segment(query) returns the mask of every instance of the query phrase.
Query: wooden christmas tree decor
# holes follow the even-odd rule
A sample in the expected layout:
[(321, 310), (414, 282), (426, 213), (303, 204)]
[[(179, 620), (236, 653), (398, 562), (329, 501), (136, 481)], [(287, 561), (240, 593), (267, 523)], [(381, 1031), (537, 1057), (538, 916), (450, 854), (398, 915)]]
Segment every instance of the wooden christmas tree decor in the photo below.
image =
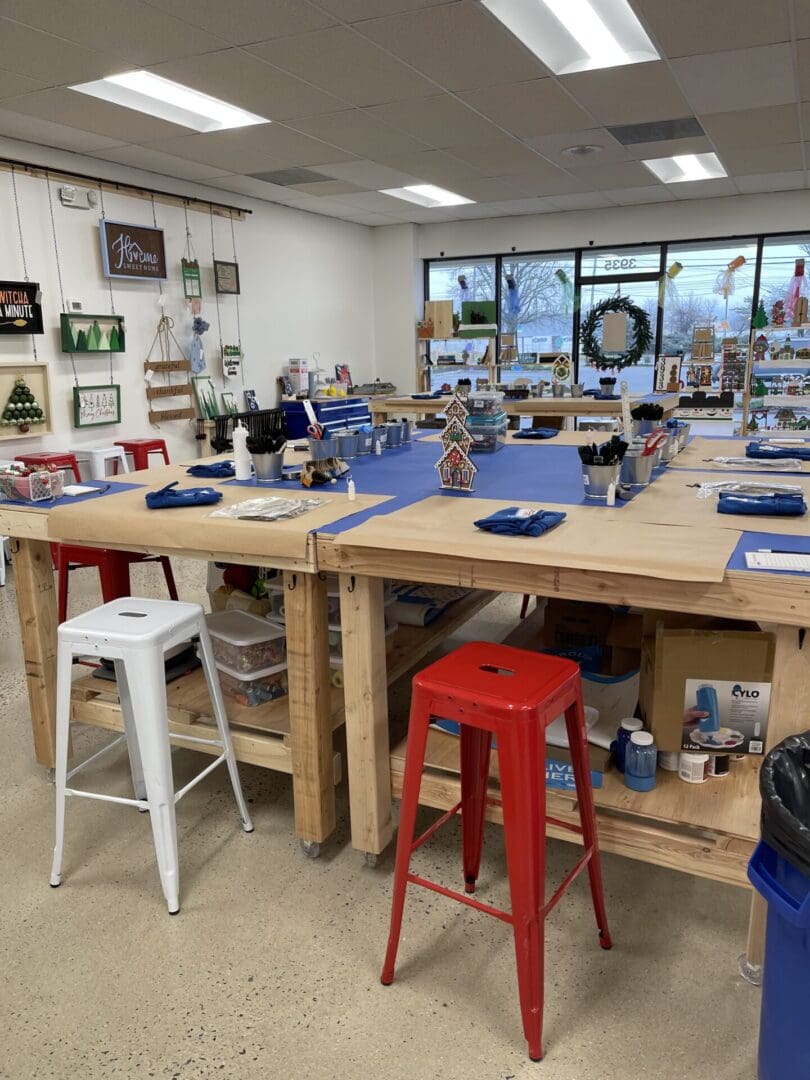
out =
[(473, 483), (477, 468), (470, 459), (469, 452), (473, 441), (465, 425), (468, 410), (459, 396), (455, 394), (445, 411), (446, 421), (441, 438), (443, 453), (435, 467), (439, 473), (442, 489), (471, 492), (473, 488)]

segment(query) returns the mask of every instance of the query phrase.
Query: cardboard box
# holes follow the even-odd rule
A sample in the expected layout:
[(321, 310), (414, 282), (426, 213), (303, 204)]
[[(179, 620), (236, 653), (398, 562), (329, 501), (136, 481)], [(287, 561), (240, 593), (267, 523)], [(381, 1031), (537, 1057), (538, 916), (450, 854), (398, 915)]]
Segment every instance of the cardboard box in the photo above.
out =
[(543, 648), (563, 652), (584, 665), (588, 659), (597, 662), (587, 664), (586, 669), (610, 675), (621, 675), (639, 668), (643, 623), (641, 615), (617, 610), (605, 604), (555, 599), (550, 599), (546, 605), (543, 632)]
[(439, 339), (447, 339), (452, 337), (454, 333), (453, 322), (453, 300), (443, 300), (439, 301), (426, 301), (424, 307), (424, 322), (433, 321), (433, 337)]
[[(642, 645), (640, 688), (640, 709), (647, 726), (652, 731), (658, 750), (669, 751), (689, 750), (698, 752), (763, 754), (767, 737), (768, 713), (774, 656), (773, 635), (756, 631), (723, 628), (705, 629), (671, 629), (665, 619), (658, 619), (653, 634), (648, 620)], [(699, 722), (695, 711), (706, 712), (708, 702), (713, 715)]]
[[(589, 751), (590, 769), (594, 772), (605, 773), (611, 767), (612, 757), (610, 750), (593, 744), (589, 744)], [(569, 749), (556, 746), (547, 745), (546, 752), (547, 760), (568, 764), (572, 764), (572, 757)]]

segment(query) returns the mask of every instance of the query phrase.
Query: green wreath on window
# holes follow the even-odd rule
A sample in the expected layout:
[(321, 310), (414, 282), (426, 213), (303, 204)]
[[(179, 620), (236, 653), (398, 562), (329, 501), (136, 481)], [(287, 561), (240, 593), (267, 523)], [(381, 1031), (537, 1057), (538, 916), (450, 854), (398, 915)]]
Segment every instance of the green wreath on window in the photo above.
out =
[[(605, 300), (592, 309), (582, 323), (580, 331), (580, 340), (584, 355), (598, 370), (621, 369), (638, 364), (651, 345), (652, 335), (649, 317), (644, 311), (626, 297), (619, 296)], [(611, 312), (623, 312), (631, 319), (633, 326), (630, 346), (626, 351), (604, 353), (596, 339), (597, 332), (601, 326), (605, 314)]]

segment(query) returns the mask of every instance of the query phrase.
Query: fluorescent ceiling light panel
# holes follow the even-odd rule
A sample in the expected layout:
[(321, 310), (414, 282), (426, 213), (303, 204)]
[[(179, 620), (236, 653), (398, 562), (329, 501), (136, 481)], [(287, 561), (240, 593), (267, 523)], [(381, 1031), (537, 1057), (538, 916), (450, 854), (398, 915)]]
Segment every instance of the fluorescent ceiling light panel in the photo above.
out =
[(380, 192), (384, 194), (429, 208), (469, 204), (475, 201), (431, 184), (422, 184), (399, 188), (385, 189)]
[(564, 74), (658, 60), (659, 54), (629, 4), (627, 0), (482, 0), (483, 4), (555, 74)]
[(701, 154), (690, 154), (646, 160), (642, 162), (658, 179), (667, 184), (697, 181), (727, 177), (726, 171), (715, 153), (705, 153)]
[(143, 70), (138, 70), (68, 87), (73, 90), (201, 132), (210, 132), (268, 123), (267, 119), (185, 86)]

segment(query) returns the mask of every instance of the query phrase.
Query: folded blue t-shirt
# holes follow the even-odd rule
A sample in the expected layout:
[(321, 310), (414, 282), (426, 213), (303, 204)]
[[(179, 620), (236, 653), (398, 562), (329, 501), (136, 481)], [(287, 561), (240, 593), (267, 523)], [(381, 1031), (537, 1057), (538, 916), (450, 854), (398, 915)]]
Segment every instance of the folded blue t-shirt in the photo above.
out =
[(801, 516), (807, 512), (807, 505), (802, 495), (798, 493), (775, 493), (764, 495), (748, 495), (731, 492), (721, 492), (718, 501), (718, 512), (726, 514), (781, 516)]
[(749, 442), (746, 447), (745, 457), (753, 459), (778, 459), (791, 458), (810, 462), (810, 445), (806, 444), (788, 447), (766, 446), (756, 442)]
[(193, 465), (187, 469), (187, 474), (194, 477), (201, 478), (206, 478), (225, 479), (235, 476), (235, 467), (233, 461), (221, 461), (212, 463)]
[(488, 517), (479, 520), (474, 523), (476, 527), (482, 530), (502, 535), (523, 535), (535, 537), (542, 535), (562, 522), (566, 516), (565, 512), (548, 511), (541, 509), (535, 511), (514, 506), (497, 511)]
[(552, 438), (560, 434), (558, 429), (538, 427), (539, 428), (529, 428), (523, 429), (514, 433), (514, 439), (539, 440), (544, 440)]

